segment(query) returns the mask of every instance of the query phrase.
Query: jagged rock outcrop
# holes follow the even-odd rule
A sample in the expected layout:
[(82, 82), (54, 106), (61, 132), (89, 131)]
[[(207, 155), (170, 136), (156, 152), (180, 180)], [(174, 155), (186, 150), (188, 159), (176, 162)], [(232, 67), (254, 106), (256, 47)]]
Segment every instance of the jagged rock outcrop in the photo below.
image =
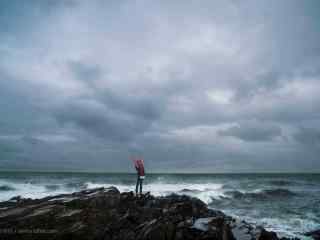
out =
[(0, 239), (68, 239), (135, 240), (186, 240), (190, 239), (201, 240), (209, 239), (222, 240), (249, 240), (253, 239), (260, 240), (278, 240), (277, 234), (268, 232), (262, 228), (255, 228), (244, 222), (234, 220), (221, 212), (210, 209), (200, 199), (183, 196), (174, 195), (163, 197), (154, 197), (148, 193), (138, 197), (134, 196), (133, 192), (120, 193), (115, 187), (109, 188), (100, 188), (82, 191), (71, 194), (64, 194), (38, 199), (24, 199), (17, 197), (6, 202), (0, 203)]
[(315, 240), (320, 240), (320, 229), (318, 230), (317, 230), (305, 233), (305, 236), (311, 237)]

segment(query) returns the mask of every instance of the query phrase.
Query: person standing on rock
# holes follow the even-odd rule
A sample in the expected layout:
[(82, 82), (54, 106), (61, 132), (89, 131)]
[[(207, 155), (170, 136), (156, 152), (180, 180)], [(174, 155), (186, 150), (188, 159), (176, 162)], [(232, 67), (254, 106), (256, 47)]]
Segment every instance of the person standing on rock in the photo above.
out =
[(145, 177), (144, 163), (142, 159), (137, 159), (135, 160), (134, 161), (134, 165), (137, 172), (137, 176), (136, 189), (136, 195), (138, 195), (138, 189), (140, 186), (140, 196), (142, 193), (142, 187), (143, 181)]

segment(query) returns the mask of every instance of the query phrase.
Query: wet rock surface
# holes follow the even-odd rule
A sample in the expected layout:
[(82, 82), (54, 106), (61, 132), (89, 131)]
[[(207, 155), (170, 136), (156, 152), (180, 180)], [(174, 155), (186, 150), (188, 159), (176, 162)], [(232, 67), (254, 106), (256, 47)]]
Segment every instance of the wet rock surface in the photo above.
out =
[(320, 240), (320, 228), (319, 230), (313, 231), (306, 233), (305, 234), (306, 236), (311, 237), (316, 240)]
[(278, 240), (276, 233), (266, 231), (262, 228), (255, 228), (244, 222), (233, 219), (219, 211), (208, 209), (207, 205), (198, 199), (185, 196), (172, 195), (164, 197), (154, 197), (148, 193), (138, 197), (134, 196), (133, 192), (120, 193), (115, 187), (109, 188), (100, 188), (82, 191), (71, 194), (64, 194), (38, 199), (24, 199), (17, 197), (5, 202), (0, 202), (0, 239), (89, 239), (118, 240), (122, 239), (129, 240), (133, 239), (148, 240), (186, 240), (190, 239), (203, 240), (207, 239), (226, 240), (233, 240), (237, 239), (244, 240)]

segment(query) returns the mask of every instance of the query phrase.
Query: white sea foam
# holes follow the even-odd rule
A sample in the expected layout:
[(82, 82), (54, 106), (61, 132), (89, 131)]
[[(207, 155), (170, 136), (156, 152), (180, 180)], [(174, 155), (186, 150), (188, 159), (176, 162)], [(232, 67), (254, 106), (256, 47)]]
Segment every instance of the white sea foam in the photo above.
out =
[(297, 218), (278, 218), (276, 217), (272, 218), (262, 217), (262, 218), (239, 215), (235, 214), (235, 212), (226, 210), (228, 211), (224, 211), (226, 214), (240, 220), (244, 220), (254, 226), (263, 226), (267, 230), (276, 232), (279, 237), (283, 237), (298, 238), (308, 240), (312, 240), (312, 238), (304, 236), (303, 233), (311, 231), (320, 227), (319, 224), (312, 220), (308, 219), (304, 219), (296, 217)]
[[(151, 183), (143, 185), (143, 192), (150, 192), (156, 196), (163, 196), (173, 194), (177, 194), (181, 195), (183, 194), (198, 198), (208, 204), (212, 201), (212, 198), (218, 198), (223, 195), (223, 184), (213, 183), (196, 184), (186, 183), (180, 183), (174, 184), (158, 182)], [(86, 182), (88, 188), (107, 187), (114, 186), (118, 188), (120, 192), (129, 191), (135, 191), (135, 184), (129, 185), (123, 185), (100, 183), (96, 183)]]
[(0, 197), (0, 201), (4, 201), (8, 200), (13, 197), (18, 196), (20, 196), (24, 198), (33, 198), (31, 199), (41, 198), (52, 195), (54, 195), (76, 191), (79, 190), (75, 188), (71, 188), (69, 189), (63, 188), (63, 185), (59, 186), (56, 190), (49, 189), (43, 184), (38, 184), (27, 182), (13, 182), (2, 180), (0, 182), (0, 186), (8, 186), (13, 189), (12, 190), (4, 191), (1, 192)]
[[(218, 198), (223, 195), (223, 191), (222, 184), (212, 183), (197, 184), (185, 183), (172, 184), (170, 183), (155, 182), (153, 183), (148, 183), (143, 186), (143, 192), (150, 192), (156, 196), (163, 196), (173, 194), (183, 194), (198, 198), (206, 203), (210, 203), (213, 198)], [(0, 185), (4, 185), (9, 186), (13, 188), (13, 190), (1, 192), (0, 201), (4, 201), (18, 195), (25, 198), (41, 198), (49, 195), (53, 195), (65, 193), (69, 193), (81, 190), (80, 186), (66, 187), (65, 184), (55, 184), (56, 188), (48, 188), (43, 184), (9, 182), (5, 181), (1, 181)], [(91, 182), (87, 182), (83, 185), (87, 188), (94, 188), (115, 186), (120, 192), (131, 191), (135, 191), (135, 184), (126, 185), (122, 184), (101, 183)]]

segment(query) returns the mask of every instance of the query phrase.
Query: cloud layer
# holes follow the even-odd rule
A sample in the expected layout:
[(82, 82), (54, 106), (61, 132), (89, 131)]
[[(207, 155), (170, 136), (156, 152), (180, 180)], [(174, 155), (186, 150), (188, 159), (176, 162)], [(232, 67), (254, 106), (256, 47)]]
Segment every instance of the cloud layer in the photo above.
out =
[(319, 1), (206, 1), (202, 2), (162, 1), (157, 3), (146, 1), (34, 1), (25, 3), (18, 1), (4, 1), (0, 3), (0, 93), (2, 97), (0, 112), (2, 117), (0, 128), (0, 167), (29, 169), (129, 171), (132, 167), (128, 157), (141, 154), (145, 158), (150, 171), (197, 171), (201, 172), (278, 171), (320, 171), (319, 155), (320, 53)]

